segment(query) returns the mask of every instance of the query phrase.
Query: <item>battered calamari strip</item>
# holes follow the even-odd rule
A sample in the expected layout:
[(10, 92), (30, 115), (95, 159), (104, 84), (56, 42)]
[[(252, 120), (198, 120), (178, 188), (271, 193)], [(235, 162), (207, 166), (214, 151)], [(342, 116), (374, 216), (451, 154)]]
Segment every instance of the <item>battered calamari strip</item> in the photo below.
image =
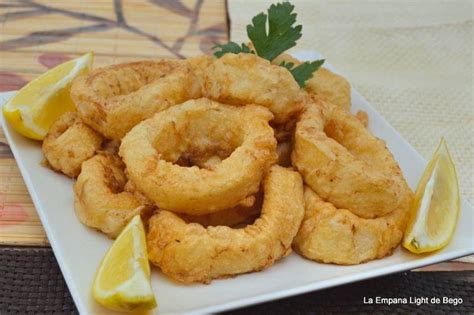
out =
[[(120, 153), (127, 167), (129, 177), (137, 189), (158, 205), (162, 209), (193, 215), (201, 215), (234, 207), (247, 197), (257, 192), (265, 172), (269, 166), (276, 162), (276, 141), (273, 135), (273, 130), (267, 122), (273, 117), (265, 107), (251, 105), (239, 107), (222, 104), (205, 99), (199, 99), (186, 102), (168, 109), (139, 124), (126, 135), (121, 144)], [(176, 164), (180, 159), (206, 161), (215, 156), (222, 161), (207, 168), (200, 168), (193, 162), (190, 167)]]
[(306, 183), (322, 198), (333, 204), (338, 208), (347, 209), (360, 217), (369, 218), (379, 217), (387, 214), (400, 207), (404, 200), (406, 183), (398, 164), (395, 160), (383, 141), (372, 135), (359, 120), (345, 110), (324, 101), (316, 100), (316, 103), (309, 103), (307, 108), (298, 121), (294, 138), (294, 149), (292, 155), (293, 164), (303, 176)]
[(55, 170), (61, 172), (70, 177), (74, 177), (78, 176), (81, 170), (81, 164), (94, 155), (98, 149), (100, 149), (103, 138), (101, 135), (83, 123), (76, 113), (71, 112), (63, 115), (52, 125), (45, 138), (42, 146), (42, 150), (49, 166)]
[(85, 122), (108, 138), (120, 140), (131, 128), (143, 120), (150, 117), (154, 114), (176, 104), (201, 96), (201, 86), (192, 67), (184, 60), (161, 59), (156, 61), (145, 61), (115, 65), (97, 69), (85, 76), (81, 76), (74, 80), (71, 91), (71, 95), (80, 116)]
[(88, 226), (102, 231), (110, 237), (115, 238), (125, 226), (131, 218), (137, 214), (141, 214), (146, 215), (150, 209), (142, 204), (132, 193), (124, 191), (124, 187), (126, 183), (127, 179), (124, 173), (124, 166), (118, 157), (105, 153), (101, 153), (83, 163), (81, 172), (74, 186), (74, 190), (75, 196), (74, 205), (77, 216), (82, 223)]
[(332, 204), (324, 201), (313, 191), (309, 187), (305, 187), (305, 216), (300, 229), (293, 243), (294, 250), (306, 258), (317, 261), (345, 265), (357, 264), (389, 255), (402, 239), (407, 220), (407, 215), (412, 199), (412, 195), (408, 188), (399, 207), (386, 216), (374, 219), (367, 219), (361, 218), (347, 210), (337, 208)]
[(274, 120), (276, 124), (285, 123), (301, 111), (305, 94), (301, 89), (288, 70), (282, 67), (270, 64), (270, 62), (252, 54), (240, 53), (242, 54), (226, 54), (222, 57), (214, 61), (206, 70), (204, 76), (204, 96), (228, 104), (239, 105), (254, 104), (263, 106), (269, 108), (274, 115)]
[(200, 282), (207, 283), (216, 278), (222, 278), (264, 269), (291, 252), (291, 243), (300, 226), (304, 213), (303, 187), (300, 175), (296, 172), (277, 166), (273, 166), (263, 182), (264, 198), (261, 215), (253, 224), (240, 229), (234, 229), (226, 226), (204, 227), (195, 223), (188, 224), (172, 212), (162, 211), (152, 216), (149, 222), (149, 231), (147, 235), (148, 250), (150, 261), (157, 266), (167, 275), (178, 282)]

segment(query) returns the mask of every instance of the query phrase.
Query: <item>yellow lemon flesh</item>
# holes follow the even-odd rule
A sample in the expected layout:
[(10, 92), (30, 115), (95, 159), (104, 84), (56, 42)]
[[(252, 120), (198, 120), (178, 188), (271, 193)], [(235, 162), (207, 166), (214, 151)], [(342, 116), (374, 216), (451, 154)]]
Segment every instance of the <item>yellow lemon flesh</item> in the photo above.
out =
[(96, 301), (107, 308), (118, 311), (132, 311), (152, 309), (157, 306), (154, 294), (151, 287), (150, 280), (150, 268), (148, 260), (146, 244), (145, 231), (143, 224), (139, 215), (136, 215), (124, 229), (115, 241), (103, 259), (100, 265), (94, 280), (92, 294)]
[(434, 251), (442, 248), (448, 244), (454, 232), (457, 222), (460, 209), (460, 197), (457, 177), (454, 164), (448, 150), (445, 140), (443, 138), (424, 172), (416, 190), (415, 199), (412, 208), (408, 225), (404, 237), (403, 246), (410, 251), (414, 253), (424, 253)]
[(43, 140), (52, 123), (66, 112), (74, 111), (75, 107), (70, 95), (70, 89), (73, 79), (80, 75), (88, 73), (92, 67), (93, 53), (88, 53), (83, 56), (59, 65), (31, 81), (25, 86), (8, 102), (3, 107), (3, 113), (6, 119), (16, 131), (28, 138), (39, 140)]

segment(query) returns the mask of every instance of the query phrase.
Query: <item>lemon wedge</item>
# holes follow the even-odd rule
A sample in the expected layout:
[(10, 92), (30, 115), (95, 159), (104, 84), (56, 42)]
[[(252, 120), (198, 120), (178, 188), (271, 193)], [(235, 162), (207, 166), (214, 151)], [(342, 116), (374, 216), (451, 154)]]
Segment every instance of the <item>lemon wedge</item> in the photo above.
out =
[(3, 107), (3, 112), (6, 119), (16, 131), (28, 138), (39, 140), (43, 139), (53, 122), (63, 114), (70, 111), (74, 111), (75, 107), (70, 95), (70, 89), (73, 79), (78, 76), (89, 72), (92, 67), (93, 53), (88, 53), (78, 58), (59, 65), (41, 75), (30, 82), (25, 86), (8, 102)]
[(445, 140), (441, 138), (441, 142), (424, 172), (416, 190), (415, 197), (403, 243), (405, 248), (414, 253), (422, 253), (434, 251), (442, 248), (448, 244), (454, 232), (457, 222), (460, 209), (460, 197), (457, 177), (454, 164), (447, 147)]
[(144, 226), (139, 215), (136, 215), (127, 225), (115, 241), (103, 259), (98, 270), (94, 280), (92, 294), (96, 301), (107, 308), (118, 311), (132, 311), (152, 309), (157, 306), (154, 294), (151, 287), (150, 280), (150, 269), (147, 252)]

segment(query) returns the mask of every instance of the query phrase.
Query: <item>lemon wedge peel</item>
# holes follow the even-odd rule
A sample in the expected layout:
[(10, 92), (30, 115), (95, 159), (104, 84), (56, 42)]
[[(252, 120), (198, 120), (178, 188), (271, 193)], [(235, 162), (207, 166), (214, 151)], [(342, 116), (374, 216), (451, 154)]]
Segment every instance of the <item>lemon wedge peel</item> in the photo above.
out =
[(90, 52), (82, 56), (59, 65), (49, 70), (31, 81), (19, 91), (3, 106), (3, 113), (6, 119), (15, 130), (26, 137), (37, 140), (42, 140), (45, 136), (51, 125), (57, 118), (66, 112), (76, 110), (69, 93), (71, 84), (76, 76), (87, 73), (92, 69), (93, 53)]
[[(138, 215), (131, 220), (118, 237), (103, 259), (98, 270), (94, 280), (92, 293), (95, 300), (107, 308), (118, 311), (137, 311), (148, 310), (156, 307), (157, 305), (150, 283), (150, 269), (146, 247), (146, 241), (143, 223)], [(120, 278), (124, 274), (116, 274), (126, 268), (131, 276), (117, 285), (113, 283), (107, 283), (107, 268), (121, 269), (109, 271), (109, 277), (111, 272)], [(128, 249), (121, 246), (122, 242), (126, 245), (130, 245), (134, 248), (129, 251), (130, 255), (121, 261), (115, 261), (118, 254), (113, 250)], [(132, 243), (128, 242), (130, 237), (132, 238)]]
[(430, 252), (438, 250), (446, 246), (450, 241), (454, 233), (459, 216), (460, 208), (460, 197), (458, 179), (455, 166), (444, 138), (442, 138), (431, 160), (428, 164), (419, 182), (416, 192), (403, 242), (403, 246), (410, 251), (417, 254)]

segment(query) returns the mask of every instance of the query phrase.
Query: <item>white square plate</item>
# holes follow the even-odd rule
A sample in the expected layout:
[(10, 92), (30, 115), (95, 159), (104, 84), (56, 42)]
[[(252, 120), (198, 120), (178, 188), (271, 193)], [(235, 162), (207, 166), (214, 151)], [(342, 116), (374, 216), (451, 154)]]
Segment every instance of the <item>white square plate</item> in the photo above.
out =
[[(278, 262), (270, 268), (261, 272), (246, 274), (230, 279), (216, 280), (209, 285), (196, 284), (192, 285), (184, 285), (173, 282), (155, 268), (152, 273), (152, 284), (157, 297), (158, 304), (157, 313), (205, 313), (222, 311), (335, 286), (356, 281), (411, 269), (463, 256), (474, 253), (472, 207), (462, 199), (462, 209), (455, 235), (448, 246), (442, 250), (428, 255), (413, 255), (398, 247), (390, 257), (354, 266), (340, 266), (316, 263), (302, 258), (296, 254), (292, 254)], [(112, 243), (106, 236), (84, 226), (76, 219), (73, 208), (73, 181), (40, 165), (43, 158), (40, 143), (25, 138), (15, 132), (5, 121), (2, 114), (0, 120), (11, 148), (40, 217), (62, 272), (78, 309), (81, 314), (109, 314), (94, 301), (90, 294), (93, 278), (100, 261)], [(410, 186), (414, 189), (427, 163), (367, 102), (357, 91), (352, 91), (353, 111), (364, 110), (369, 114), (370, 128), (374, 134), (385, 140), (401, 167)], [(0, 93), (0, 104), (5, 103), (14, 93)]]

